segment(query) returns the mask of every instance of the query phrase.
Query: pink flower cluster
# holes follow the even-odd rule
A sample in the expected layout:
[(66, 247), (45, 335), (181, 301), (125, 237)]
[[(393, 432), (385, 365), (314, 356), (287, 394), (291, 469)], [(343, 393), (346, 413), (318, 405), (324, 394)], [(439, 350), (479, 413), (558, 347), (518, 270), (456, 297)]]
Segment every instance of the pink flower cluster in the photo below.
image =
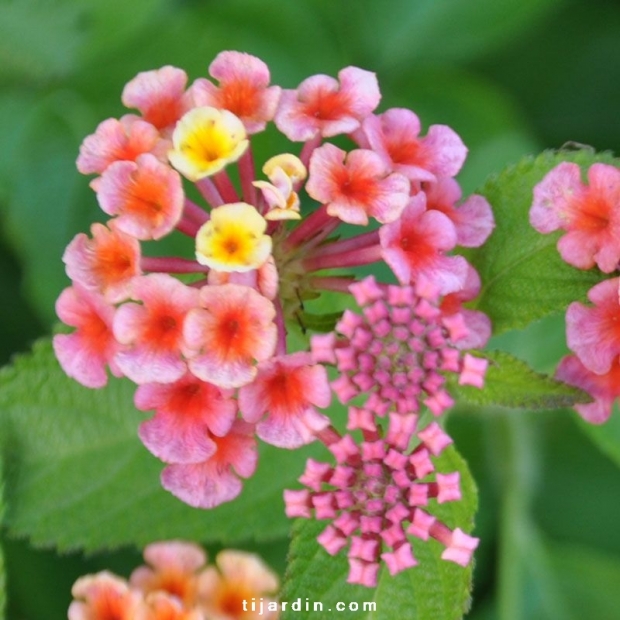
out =
[[(564, 231), (557, 244), (561, 256), (568, 264), (579, 269), (597, 268), (606, 275), (618, 271), (620, 259), (620, 170), (611, 165), (599, 163), (592, 165), (587, 172), (588, 184), (582, 181), (581, 169), (577, 164), (565, 162), (552, 169), (534, 189), (534, 199), (530, 212), (530, 222), (538, 232), (547, 233), (557, 230)], [(620, 396), (620, 330), (617, 323), (620, 313), (620, 278), (612, 277), (594, 286), (587, 294), (592, 306), (576, 301), (569, 305), (566, 316), (568, 346), (574, 353), (562, 359), (555, 374), (558, 378), (589, 393), (594, 402), (575, 405), (575, 409), (587, 421), (597, 424), (605, 422), (611, 414), (614, 401)]]
[(278, 603), (274, 596), (279, 587), (279, 579), (256, 555), (242, 551), (224, 550), (217, 555), (215, 565), (207, 565), (207, 554), (196, 544), (180, 541), (166, 541), (149, 544), (143, 552), (146, 564), (135, 569), (128, 580), (107, 571), (79, 578), (72, 587), (73, 600), (68, 611), (68, 620), (242, 620), (257, 620), (260, 614), (252, 611), (252, 602), (261, 602), (262, 606), (254, 605), (255, 609), (265, 611), (259, 618), (275, 620), (279, 617)]
[[(54, 337), (55, 352), (66, 373), (90, 389), (105, 386), (110, 372), (136, 383), (135, 407), (155, 414), (140, 425), (139, 436), (146, 447), (164, 463), (162, 486), (192, 506), (210, 508), (235, 498), (257, 467), (257, 439), (290, 450), (319, 439), (332, 446), (336, 432), (325, 412), (334, 393), (343, 403), (359, 395), (368, 395), (363, 414), (385, 453), (402, 452), (379, 476), (377, 484), (392, 488), (391, 477), (402, 479), (392, 507), (406, 504), (407, 488), (426, 484), (431, 498), (438, 483), (417, 482), (426, 475), (406, 465), (423, 449), (410, 451), (392, 428), (385, 440), (373, 417), (397, 414), (407, 421), (429, 409), (436, 417), (452, 405), (444, 374), (454, 372), (462, 383), (483, 384), (485, 361), (462, 352), (485, 344), (492, 330), (487, 316), (464, 307), (480, 290), (479, 276), (455, 248), (481, 246), (495, 226), (490, 206), (480, 195), (463, 201), (456, 179), (467, 153), (458, 135), (447, 126), (434, 125), (422, 136), (419, 118), (406, 108), (376, 112), (381, 96), (375, 75), (358, 67), (346, 67), (336, 78), (315, 74), (293, 90), (273, 86), (267, 64), (250, 54), (229, 51), (219, 54), (208, 69), (213, 80), (199, 78), (189, 86), (185, 72), (172, 66), (139, 74), (124, 87), (122, 102), (138, 112), (102, 122), (83, 142), (77, 162), (80, 173), (98, 175), (91, 182), (101, 209), (112, 219), (71, 240), (63, 257), (72, 285), (59, 296), (56, 314), (74, 331)], [(290, 351), (290, 330), (309, 324), (305, 303), (325, 291), (354, 295), (364, 315), (346, 311), (333, 333), (314, 337), (311, 351)], [(276, 153), (257, 172), (251, 137), (275, 125), (298, 152)], [(383, 262), (391, 268), (399, 287), (341, 273), (345, 270)], [(143, 243), (156, 241), (169, 234), (190, 238), (186, 256), (158, 256), (153, 242), (143, 255)], [(453, 549), (456, 535), (437, 523), (429, 534)], [(370, 476), (356, 459), (355, 481)], [(334, 364), (340, 377), (330, 383), (326, 368)], [(422, 434), (410, 429), (411, 439), (426, 445)], [(188, 184), (201, 203), (187, 197)], [(447, 559), (466, 557), (446, 550)], [(403, 546), (394, 538), (391, 554)], [(311, 204), (300, 204), (304, 189)], [(327, 140), (339, 136), (339, 147)]]

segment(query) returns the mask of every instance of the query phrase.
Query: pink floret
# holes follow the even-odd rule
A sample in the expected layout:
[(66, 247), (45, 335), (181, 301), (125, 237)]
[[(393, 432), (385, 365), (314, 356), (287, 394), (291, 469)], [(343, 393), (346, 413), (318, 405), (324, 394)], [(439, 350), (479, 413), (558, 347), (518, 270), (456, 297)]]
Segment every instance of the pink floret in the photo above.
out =
[[(279, 447), (293, 449), (315, 440), (315, 433), (329, 425), (329, 418), (317, 411), (315, 407), (326, 408), (329, 404), (332, 397), (326, 370), (322, 365), (313, 365), (310, 356), (305, 353), (295, 353), (285, 357), (275, 358), (262, 363), (258, 369), (258, 373), (254, 381), (239, 389), (239, 404), (243, 417), (249, 422), (257, 422), (257, 434), (263, 441)], [(265, 419), (261, 419), (264, 414), (268, 414)]]
[(620, 258), (620, 214), (616, 206), (620, 203), (620, 172), (616, 167), (605, 164), (593, 164), (588, 171), (589, 186), (581, 182), (581, 170), (577, 164), (563, 162), (548, 173), (534, 189), (534, 199), (530, 212), (530, 224), (541, 233), (548, 233), (560, 228), (567, 232), (559, 239), (557, 247), (563, 259), (572, 266), (582, 269), (589, 269), (596, 265), (605, 273), (611, 273), (617, 269)]
[(184, 204), (184, 193), (180, 175), (167, 165), (162, 163), (150, 154), (139, 155), (135, 162), (125, 161), (114, 163), (108, 167), (100, 179), (97, 188), (97, 196), (99, 204), (104, 212), (115, 217), (115, 222), (118, 229), (141, 240), (158, 239), (171, 232), (181, 218)]
[(368, 116), (363, 122), (361, 130), (354, 135), (360, 145), (372, 149), (379, 154), (392, 169), (406, 176), (412, 181), (433, 181), (440, 177), (453, 177), (459, 172), (466, 158), (467, 150), (459, 136), (450, 128), (444, 125), (432, 125), (425, 137), (420, 137), (420, 122), (416, 114), (410, 110), (401, 108), (393, 108), (377, 116)]
[(281, 88), (277, 86), (270, 86), (270, 73), (266, 64), (261, 60), (249, 54), (233, 51), (224, 51), (219, 54), (210, 65), (209, 72), (212, 77), (219, 81), (219, 87), (205, 79), (196, 79), (190, 90), (196, 106), (209, 106), (228, 110), (240, 118), (249, 134), (253, 134), (264, 130), (267, 122), (273, 119), (280, 98)]
[(187, 313), (198, 304), (198, 291), (186, 285), (169, 275), (156, 273), (134, 279), (132, 287), (132, 298), (140, 303), (128, 302), (119, 307), (114, 317), (113, 328), (116, 339), (126, 347), (116, 357), (116, 363), (130, 379), (139, 384), (155, 382), (162, 383), (173, 383), (185, 375), (186, 363), (182, 357), (183, 349), (183, 326)]
[(257, 374), (255, 362), (264, 361), (274, 354), (277, 338), (277, 331), (274, 323), (275, 309), (272, 302), (250, 287), (234, 284), (204, 286), (200, 292), (200, 306), (188, 314), (184, 335), (189, 351), (189, 369), (195, 376), (224, 388), (234, 388), (250, 383)]
[(331, 144), (325, 144), (314, 151), (310, 164), (310, 173), (306, 188), (310, 196), (327, 206), (327, 213), (351, 224), (367, 225), (369, 216), (382, 223), (393, 222), (399, 217), (409, 200), (409, 183), (405, 177), (399, 174), (391, 174), (379, 156), (370, 150), (360, 149), (348, 153)]
[(160, 157), (165, 157), (164, 144), (156, 128), (149, 123), (134, 117), (125, 117), (120, 120), (111, 118), (101, 122), (94, 133), (85, 138), (80, 148), (80, 152), (76, 162), (79, 172), (83, 174), (102, 174), (109, 165), (117, 161), (135, 161), (138, 156), (145, 153), (152, 153)]
[(181, 69), (170, 66), (165, 66), (157, 70), (141, 72), (123, 87), (122, 102), (126, 107), (136, 109), (141, 112), (144, 119), (160, 130), (170, 128), (191, 106), (191, 99), (185, 92), (187, 77), (186, 73)]
[(239, 495), (243, 486), (240, 478), (248, 478), (255, 472), (258, 456), (255, 440), (253, 436), (253, 426), (238, 419), (224, 438), (212, 437), (217, 447), (216, 451), (202, 463), (194, 464), (172, 464), (167, 466), (162, 473), (161, 479), (164, 488), (189, 505), (201, 508), (212, 508), (222, 503), (230, 501)]
[(612, 413), (613, 404), (620, 395), (620, 360), (616, 358), (608, 371), (602, 374), (597, 374), (588, 369), (575, 355), (569, 355), (562, 359), (556, 371), (556, 378), (585, 391), (592, 397), (593, 402), (587, 403), (576, 403), (573, 408), (579, 413), (584, 420), (593, 424), (602, 424), (608, 420)]
[(224, 436), (229, 432), (237, 412), (236, 402), (228, 394), (188, 373), (173, 384), (150, 383), (139, 386), (134, 399), (137, 408), (144, 411), (153, 409), (157, 412), (153, 418), (142, 423), (139, 429), (139, 436), (147, 448), (160, 459), (168, 463), (197, 463), (206, 460), (216, 449), (215, 443), (210, 439), (210, 435)]
[(109, 228), (98, 222), (91, 225), (92, 240), (83, 233), (78, 234), (67, 247), (63, 255), (67, 274), (73, 281), (90, 290), (103, 295), (108, 302), (117, 303), (126, 300), (130, 293), (130, 285), (133, 277), (141, 274), (140, 265), (140, 244), (135, 238), (120, 231), (111, 223)]
[(283, 90), (280, 102), (275, 118), (275, 122), (279, 130), (293, 141), (306, 141), (318, 135), (329, 137), (352, 132), (359, 128), (361, 121), (377, 107), (381, 97), (376, 77), (373, 73), (354, 67), (347, 67), (339, 72), (338, 80), (325, 75), (315, 75), (303, 81), (296, 90)]
[(570, 349), (575, 352), (585, 366), (594, 373), (604, 374), (609, 371), (613, 362), (620, 354), (620, 325), (617, 320), (620, 310), (619, 288), (620, 278), (612, 278), (595, 285), (588, 293), (588, 298), (595, 306), (586, 306), (578, 302), (573, 302), (569, 307), (566, 314), (567, 332), (567, 342)]
[(419, 193), (412, 197), (399, 220), (385, 225), (379, 231), (383, 257), (402, 284), (407, 284), (423, 277), (435, 283), (439, 288), (440, 293), (445, 294), (459, 290), (463, 287), (467, 276), (468, 266), (466, 260), (459, 256), (448, 256), (444, 254), (455, 247), (457, 238), (454, 226), (447, 216), (437, 211), (426, 211), (425, 194)]
[(473, 300), (479, 295), (481, 288), (480, 278), (476, 270), (468, 262), (468, 267), (466, 279), (462, 289), (444, 296), (441, 301), (440, 308), (443, 315), (448, 317), (458, 313), (462, 318), (467, 330), (467, 334), (454, 343), (456, 347), (463, 350), (472, 349), (481, 349), (485, 347), (492, 333), (492, 325), (489, 317), (483, 312), (469, 309), (463, 306), (467, 302)]
[(54, 336), (53, 343), (56, 356), (66, 374), (85, 386), (91, 388), (101, 388), (107, 384), (106, 366), (109, 364), (113, 374), (120, 376), (120, 372), (114, 361), (114, 357), (120, 348), (112, 333), (112, 322), (115, 308), (106, 302), (101, 296), (75, 284), (61, 293), (56, 303), (56, 314), (66, 324), (77, 329), (71, 334), (58, 334)]
[(427, 197), (427, 209), (437, 210), (448, 216), (454, 224), (457, 234), (457, 245), (465, 247), (479, 247), (483, 245), (494, 229), (495, 224), (491, 206), (485, 198), (479, 195), (473, 194), (460, 205), (455, 204), (461, 199), (462, 193), (457, 181), (451, 178), (441, 178), (435, 183), (424, 184), (423, 189)]

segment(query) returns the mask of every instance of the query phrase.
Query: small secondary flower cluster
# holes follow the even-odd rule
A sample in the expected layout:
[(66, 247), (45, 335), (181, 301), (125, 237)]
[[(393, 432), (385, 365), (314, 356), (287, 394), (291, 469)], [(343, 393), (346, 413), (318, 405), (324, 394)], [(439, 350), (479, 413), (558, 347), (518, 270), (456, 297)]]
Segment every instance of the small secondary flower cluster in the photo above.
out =
[[(113, 219), (75, 237), (62, 258), (73, 284), (57, 300), (57, 314), (74, 332), (54, 337), (55, 352), (66, 373), (88, 387), (103, 387), (108, 371), (136, 382), (135, 405), (156, 413), (140, 425), (139, 435), (146, 447), (166, 464), (161, 484), (188, 504), (206, 509), (235, 498), (257, 465), (256, 437), (281, 448), (294, 449), (319, 438), (334, 451), (338, 436), (324, 412), (334, 392), (343, 403), (360, 394), (369, 395), (358, 423), (367, 442), (380, 442), (376, 454), (401, 453), (369, 469), (351, 454), (345, 460), (358, 487), (373, 479), (372, 498), (384, 488), (390, 516), (379, 517), (381, 535), (407, 506), (400, 519), (429, 525), (425, 531), (448, 546), (445, 557), (465, 564), (471, 554), (454, 551), (474, 544), (438, 524), (432, 527), (417, 507), (424, 504), (415, 486), (440, 501), (457, 498), (458, 481), (421, 482), (434, 469), (425, 450), (436, 456), (442, 449), (428, 437), (442, 431), (436, 425), (416, 431), (422, 409), (439, 415), (452, 405), (444, 374), (454, 372), (460, 382), (482, 386), (486, 362), (463, 351), (484, 346), (491, 332), (487, 315), (463, 307), (481, 290), (479, 276), (462, 256), (449, 254), (458, 246), (475, 247), (485, 242), (495, 223), (487, 200), (475, 195), (461, 203), (461, 190), (454, 178), (465, 160), (466, 148), (452, 128), (434, 124), (423, 137), (418, 117), (408, 109), (391, 109), (376, 115), (380, 94), (375, 74), (355, 67), (343, 68), (337, 79), (315, 74), (290, 91), (270, 84), (270, 72), (261, 59), (231, 50), (218, 55), (208, 70), (217, 83), (200, 77), (187, 88), (187, 74), (173, 66), (139, 74), (124, 87), (122, 103), (141, 112), (105, 121), (83, 142), (77, 162), (79, 172), (99, 175), (91, 182), (101, 209)], [(324, 291), (352, 294), (363, 309), (363, 317), (347, 310), (332, 333), (314, 338), (311, 350), (292, 352), (288, 336), (292, 325), (310, 329), (318, 323), (306, 306)], [(266, 161), (257, 177), (251, 138), (272, 123), (290, 141), (303, 143), (297, 155), (280, 152)], [(143, 255), (141, 246), (175, 232), (191, 237), (186, 256)], [(343, 274), (341, 270), (380, 263), (389, 265), (399, 286)], [(386, 560), (394, 572), (410, 564), (402, 536), (385, 542), (400, 559)], [(373, 518), (384, 510), (360, 495), (349, 507), (365, 505)], [(353, 147), (347, 151), (327, 140), (337, 136), (348, 137)], [(374, 418), (388, 414), (391, 421), (386, 437)], [(327, 367), (334, 365), (340, 376), (330, 384)], [(371, 564), (374, 571), (380, 545), (375, 545)], [(304, 192), (312, 201), (301, 209)], [(343, 485), (342, 462), (336, 477)], [(370, 585), (371, 577), (356, 579)]]
[(226, 549), (217, 555), (214, 565), (207, 565), (207, 555), (201, 547), (192, 543), (180, 541), (167, 541), (149, 544), (143, 553), (146, 564), (135, 569), (128, 580), (107, 571), (79, 578), (72, 587), (73, 600), (68, 611), (68, 620), (194, 620), (258, 620), (258, 614), (251, 612), (250, 601), (259, 600), (263, 602), (261, 619), (276, 620), (279, 615), (277, 601), (273, 597), (279, 587), (279, 579), (255, 554)]
[[(577, 164), (565, 162), (552, 169), (534, 189), (534, 199), (530, 212), (530, 222), (540, 233), (549, 233), (559, 229), (565, 231), (558, 241), (557, 247), (564, 261), (579, 269), (591, 269), (596, 266), (604, 274), (612, 274), (618, 270), (620, 259), (620, 170), (612, 165), (597, 163), (589, 167), (587, 185), (582, 180), (581, 169)], [(575, 301), (569, 305), (566, 316), (568, 346), (574, 353), (562, 359), (556, 372), (558, 378), (587, 392), (592, 396), (594, 402), (575, 405), (575, 409), (587, 421), (597, 424), (605, 422), (611, 414), (613, 402), (620, 394), (620, 278), (612, 277), (594, 286), (587, 294), (592, 306)]]

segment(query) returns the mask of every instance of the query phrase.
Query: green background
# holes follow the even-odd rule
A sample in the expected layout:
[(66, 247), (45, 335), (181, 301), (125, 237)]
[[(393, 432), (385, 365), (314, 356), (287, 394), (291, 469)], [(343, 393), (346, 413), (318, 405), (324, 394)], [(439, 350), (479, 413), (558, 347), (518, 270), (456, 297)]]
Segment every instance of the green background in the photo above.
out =
[[(602, 150), (620, 151), (620, 7), (615, 1), (541, 0), (268, 0), (132, 0), (0, 0), (0, 363), (8, 363), (15, 352), (26, 351), (36, 337), (49, 333), (55, 321), (54, 300), (68, 283), (60, 257), (69, 240), (101, 216), (86, 177), (79, 176), (74, 165), (80, 142), (103, 119), (125, 113), (119, 99), (123, 85), (138, 72), (170, 64), (186, 69), (191, 79), (206, 75), (209, 63), (220, 50), (235, 49), (256, 54), (269, 64), (274, 82), (290, 89), (312, 73), (335, 74), (347, 64), (377, 71), (383, 96), (381, 109), (399, 106), (413, 108), (426, 128), (432, 123), (450, 124), (462, 137), (471, 152), (460, 179), (466, 193), (481, 185), (487, 176), (524, 156), (573, 141)], [(570, 411), (519, 413), (489, 409), (459, 409), (450, 418), (450, 428), (480, 487), (480, 505), (476, 533), (483, 539), (477, 558), (471, 620), (617, 618), (620, 613), (620, 478), (616, 464), (588, 438), (602, 429), (587, 429)], [(79, 575), (106, 567), (126, 576), (140, 559), (134, 548), (88, 557), (32, 548), (30, 542), (3, 535), (11, 620), (49, 620), (65, 617), (71, 585)], [(562, 317), (552, 317), (519, 334), (504, 334), (496, 343), (531, 361), (538, 369), (550, 371), (564, 348)], [(277, 570), (284, 571), (286, 540), (255, 545), (248, 541), (246, 547), (259, 550)], [(258, 152), (273, 153), (277, 143), (261, 135)], [(604, 434), (620, 432), (617, 414)]]

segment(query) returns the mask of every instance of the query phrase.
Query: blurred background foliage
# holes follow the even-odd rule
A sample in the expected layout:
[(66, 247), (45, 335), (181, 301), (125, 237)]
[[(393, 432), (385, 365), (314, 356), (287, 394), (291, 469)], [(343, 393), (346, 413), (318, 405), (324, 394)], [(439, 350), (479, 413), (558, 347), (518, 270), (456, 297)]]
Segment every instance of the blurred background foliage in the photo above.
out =
[[(418, 113), (425, 127), (438, 122), (454, 127), (471, 152), (460, 180), (466, 193), (473, 191), (489, 175), (523, 156), (572, 141), (603, 150), (620, 151), (620, 5), (614, 0), (271, 0), (0, 0), (0, 362), (7, 363), (15, 352), (27, 350), (33, 339), (50, 331), (55, 320), (54, 300), (68, 283), (60, 259), (65, 246), (78, 231), (86, 231), (99, 214), (94, 195), (74, 164), (81, 140), (103, 119), (125, 113), (119, 98), (124, 84), (138, 72), (170, 64), (184, 68), (192, 79), (206, 75), (208, 64), (224, 48), (255, 53), (269, 64), (274, 82), (290, 89), (312, 73), (332, 74), (350, 64), (377, 71), (383, 95), (382, 109), (405, 105)], [(484, 539), (478, 555), (471, 620), (618, 618), (620, 603), (619, 455), (612, 447), (605, 455), (586, 436), (602, 429), (587, 429), (570, 411), (519, 415), (515, 412), (459, 410), (450, 418), (450, 428), (481, 489), (476, 533)], [(62, 556), (4, 536), (3, 544), (9, 584), (9, 619), (45, 620), (65, 617), (71, 584), (81, 574), (106, 567), (125, 575), (140, 562), (136, 549), (85, 558), (79, 554)], [(538, 369), (550, 371), (564, 348), (562, 318), (541, 321), (523, 333), (505, 335), (495, 343), (531, 361)], [(280, 572), (284, 570), (286, 540), (254, 547)], [(273, 137), (260, 136), (257, 152), (274, 153)], [(620, 435), (617, 413), (609, 423), (612, 432)]]

